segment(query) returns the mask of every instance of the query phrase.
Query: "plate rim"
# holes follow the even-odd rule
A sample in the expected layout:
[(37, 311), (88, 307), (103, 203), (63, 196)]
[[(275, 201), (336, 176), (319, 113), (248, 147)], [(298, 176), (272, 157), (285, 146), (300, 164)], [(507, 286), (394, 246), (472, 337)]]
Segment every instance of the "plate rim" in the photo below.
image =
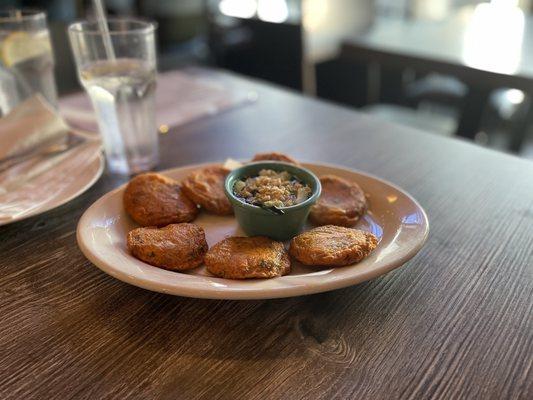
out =
[[(350, 277), (312, 286), (301, 285), (288, 288), (284, 287), (268, 288), (267, 290), (254, 288), (234, 290), (229, 289), (213, 288), (209, 290), (197, 289), (184, 286), (167, 285), (157, 284), (134, 277), (121, 270), (108, 265), (104, 259), (100, 259), (88, 247), (81, 238), (81, 231), (90, 210), (125, 187), (127, 182), (101, 196), (87, 208), (79, 219), (76, 230), (76, 237), (79, 248), (87, 259), (99, 269), (106, 274), (125, 283), (148, 290), (171, 295), (195, 298), (225, 300), (250, 300), (282, 298), (301, 296), (325, 292), (351, 286), (368, 281), (398, 268), (414, 257), (419, 252), (426, 242), (429, 235), (430, 225), (426, 211), (412, 195), (395, 184), (369, 173), (353, 168), (330, 163), (322, 163), (301, 161), (303, 165), (310, 164), (317, 167), (323, 167), (341, 169), (357, 174), (364, 175), (387, 185), (400, 192), (408, 198), (422, 214), (422, 226), (424, 230), (413, 247), (407, 252), (394, 261), (368, 272), (363, 279), (357, 275)], [(220, 164), (220, 162), (202, 162), (204, 163), (188, 164), (174, 167), (156, 172), (164, 174), (170, 171), (187, 168), (200, 168), (215, 164)]]
[(29, 213), (22, 216), (9, 221), (4, 222), (0, 222), (0, 227), (4, 226), (25, 220), (32, 217), (40, 215), (53, 210), (64, 205), (69, 202), (81, 195), (91, 188), (102, 175), (105, 168), (105, 160), (101, 147), (98, 151), (98, 155), (95, 158), (99, 164), (98, 169), (92, 178), (84, 185), (78, 190), (70, 196), (68, 196), (61, 200), (57, 204), (41, 209), (37, 209)]

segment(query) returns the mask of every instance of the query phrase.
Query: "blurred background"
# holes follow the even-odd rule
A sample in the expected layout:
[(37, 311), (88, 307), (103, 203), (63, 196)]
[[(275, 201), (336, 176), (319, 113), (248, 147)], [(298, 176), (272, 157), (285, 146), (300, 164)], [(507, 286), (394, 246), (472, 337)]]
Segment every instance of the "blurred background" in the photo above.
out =
[[(187, 0), (106, 0), (108, 15), (144, 16), (158, 22), (158, 64), (161, 71), (192, 65), (214, 66), (259, 79), (370, 114), (388, 121), (417, 128), (435, 135), (461, 136), (478, 144), (533, 159), (532, 107), (530, 97), (533, 87), (533, 43), (532, 0)], [(2, 7), (29, 7), (46, 9), (48, 15), (56, 61), (56, 73), (60, 95), (80, 90), (65, 30), (71, 21), (93, 15), (91, 1), (73, 0), (2, 0)]]

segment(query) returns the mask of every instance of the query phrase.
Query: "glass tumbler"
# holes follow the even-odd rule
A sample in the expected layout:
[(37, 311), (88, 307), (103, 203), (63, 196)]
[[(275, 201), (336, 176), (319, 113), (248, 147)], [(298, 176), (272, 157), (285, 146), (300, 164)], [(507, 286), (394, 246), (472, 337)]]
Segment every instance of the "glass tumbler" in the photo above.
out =
[(155, 39), (155, 24), (139, 20), (129, 19), (110, 19), (105, 23), (86, 21), (73, 23), (68, 29), (69, 38), (74, 55), (80, 81), (90, 97), (102, 137), (109, 170), (121, 174), (133, 174), (148, 170), (158, 163), (158, 139), (155, 115), (156, 62)]
[(57, 107), (57, 93), (54, 75), (54, 59), (46, 19), (46, 15), (43, 11), (28, 9), (15, 9), (11, 10), (0, 10), (0, 115), (5, 115), (21, 101), (36, 93), (43, 95), (53, 107)]

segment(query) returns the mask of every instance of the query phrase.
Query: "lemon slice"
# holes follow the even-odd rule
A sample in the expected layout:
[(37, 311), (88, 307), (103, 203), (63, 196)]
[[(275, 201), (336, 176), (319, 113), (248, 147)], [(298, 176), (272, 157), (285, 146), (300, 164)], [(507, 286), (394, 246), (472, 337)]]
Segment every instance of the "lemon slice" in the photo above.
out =
[(0, 56), (4, 64), (8, 67), (10, 67), (23, 61), (38, 56), (42, 54), (51, 52), (51, 47), (48, 35), (32, 35), (26, 32), (13, 32), (6, 37), (4, 41), (0, 45)]

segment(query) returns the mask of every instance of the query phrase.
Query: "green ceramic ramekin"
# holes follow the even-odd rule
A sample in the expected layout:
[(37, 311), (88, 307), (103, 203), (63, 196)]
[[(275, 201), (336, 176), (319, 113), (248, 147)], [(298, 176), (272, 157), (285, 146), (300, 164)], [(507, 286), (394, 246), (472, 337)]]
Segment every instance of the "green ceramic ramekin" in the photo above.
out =
[[(298, 234), (302, 229), (307, 219), (311, 207), (319, 198), (321, 191), (321, 185), (319, 180), (313, 173), (306, 169), (289, 163), (267, 161), (247, 164), (230, 172), (226, 178), (224, 187), (226, 195), (232, 204), (237, 221), (248, 236), (267, 236), (273, 239), (281, 241), (287, 240)], [(284, 215), (278, 215), (268, 210), (247, 203), (234, 195), (233, 190), (234, 183), (238, 180), (245, 177), (255, 176), (263, 169), (271, 169), (277, 171), (287, 171), (311, 187), (313, 193), (307, 200), (294, 206), (280, 208)]]

